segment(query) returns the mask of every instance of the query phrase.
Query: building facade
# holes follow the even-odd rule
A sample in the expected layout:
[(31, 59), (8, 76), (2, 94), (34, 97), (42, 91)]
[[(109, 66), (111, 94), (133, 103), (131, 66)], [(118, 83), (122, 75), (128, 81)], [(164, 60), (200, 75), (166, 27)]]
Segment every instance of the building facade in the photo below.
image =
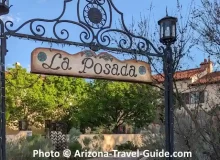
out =
[[(174, 73), (174, 106), (176, 114), (187, 114), (190, 112), (198, 112), (202, 111), (207, 112), (215, 112), (220, 119), (220, 71), (213, 71), (213, 62), (209, 60), (204, 59), (199, 68), (195, 68), (187, 70), (178, 71)], [(158, 74), (153, 76), (154, 82), (155, 85), (163, 89), (164, 78), (163, 74)], [(164, 108), (163, 103), (161, 103), (163, 107), (159, 108), (158, 112), (160, 115)], [(157, 124), (162, 123), (159, 121), (162, 117), (158, 116), (155, 122)], [(216, 117), (213, 118), (216, 119)]]

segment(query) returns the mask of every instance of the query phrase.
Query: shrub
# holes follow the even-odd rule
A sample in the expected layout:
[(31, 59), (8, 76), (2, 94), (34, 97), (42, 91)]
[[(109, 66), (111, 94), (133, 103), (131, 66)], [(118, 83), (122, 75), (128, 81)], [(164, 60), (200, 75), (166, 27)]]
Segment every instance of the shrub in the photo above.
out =
[(33, 150), (37, 150), (41, 149), (41, 151), (46, 152), (53, 150), (53, 148), (52, 144), (50, 140), (37, 135), (33, 135), (35, 136), (24, 138), (22, 138), (16, 141), (11, 141), (6, 143), (6, 152), (7, 160), (46, 160), (49, 158), (41, 157), (42, 158), (37, 157), (33, 157)]
[(102, 151), (102, 147), (104, 139), (104, 136), (102, 135), (98, 135), (94, 136), (91, 143), (92, 143), (92, 146), (94, 150), (98, 151)]
[(138, 146), (134, 145), (131, 141), (127, 141), (126, 143), (120, 145), (116, 145), (116, 149), (119, 151), (136, 151), (138, 148)]

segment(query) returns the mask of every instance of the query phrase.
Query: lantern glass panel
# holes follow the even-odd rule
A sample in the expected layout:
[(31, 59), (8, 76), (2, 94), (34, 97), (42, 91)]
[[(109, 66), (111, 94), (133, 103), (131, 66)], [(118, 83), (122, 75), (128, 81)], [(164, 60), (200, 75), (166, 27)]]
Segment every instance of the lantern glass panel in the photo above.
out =
[(160, 37), (161, 38), (162, 38), (164, 34), (164, 30), (163, 23), (161, 23), (161, 29), (160, 34), (161, 32)]
[(1, 3), (4, 5), (9, 6), (9, 0), (0, 0), (0, 4)]
[(171, 35), (171, 29), (170, 31), (171, 27), (170, 22), (165, 22), (165, 37), (170, 37)]
[(5, 0), (5, 5), (9, 6), (9, 0)]
[(172, 37), (175, 37), (176, 35), (176, 30), (174, 22), (172, 25)]

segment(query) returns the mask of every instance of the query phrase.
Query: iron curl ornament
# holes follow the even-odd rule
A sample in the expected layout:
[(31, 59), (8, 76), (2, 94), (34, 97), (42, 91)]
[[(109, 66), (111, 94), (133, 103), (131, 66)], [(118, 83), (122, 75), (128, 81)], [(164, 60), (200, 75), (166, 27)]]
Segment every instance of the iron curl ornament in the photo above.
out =
[[(16, 29), (13, 29), (15, 23), (11, 21), (6, 21), (4, 25), (6, 30), (5, 36), (11, 36), (15, 37), (31, 39), (44, 42), (49, 42), (59, 44), (73, 45), (77, 46), (88, 47), (95, 51), (102, 49), (119, 53), (127, 53), (140, 55), (145, 56), (151, 56), (162, 57), (165, 50), (163, 46), (156, 48), (149, 40), (144, 37), (138, 36), (131, 33), (127, 28), (125, 24), (124, 19), (123, 13), (118, 10), (111, 0), (64, 0), (63, 9), (60, 15), (56, 18), (50, 20), (46, 19), (37, 18), (29, 20), (25, 22)], [(67, 7), (67, 3), (71, 2), (74, 1), (77, 3), (77, 21), (69, 20), (62, 19)], [(60, 24), (69, 24), (74, 25), (81, 28), (82, 30), (79, 34), (79, 40), (70, 40), (71, 33), (66, 29), (59, 29)], [(114, 10), (119, 15), (121, 20), (123, 30), (112, 28), (112, 14)], [(40, 23), (53, 23), (53, 36), (47, 36), (47, 30), (45, 26)], [(26, 34), (19, 32), (22, 29), (27, 26), (29, 27), (29, 32), (30, 33)], [(112, 39), (112, 34), (120, 35), (125, 38), (120, 38)], [(134, 41), (137, 42), (135, 45)], [(153, 53), (151, 52), (153, 49)]]

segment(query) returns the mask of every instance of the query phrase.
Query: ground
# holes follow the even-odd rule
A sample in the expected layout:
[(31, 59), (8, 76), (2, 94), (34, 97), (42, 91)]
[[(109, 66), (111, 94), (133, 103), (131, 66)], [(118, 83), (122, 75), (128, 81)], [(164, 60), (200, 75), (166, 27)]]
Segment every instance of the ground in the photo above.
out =
[(107, 160), (105, 159), (110, 160), (146, 160), (146, 157), (141, 157), (143, 158), (139, 157), (141, 158), (114, 158), (110, 157), (112, 158), (99, 158), (87, 159), (90, 160)]
[(139, 160), (139, 158), (96, 158), (92, 159), (88, 159), (91, 160), (107, 160), (105, 159), (110, 160)]

